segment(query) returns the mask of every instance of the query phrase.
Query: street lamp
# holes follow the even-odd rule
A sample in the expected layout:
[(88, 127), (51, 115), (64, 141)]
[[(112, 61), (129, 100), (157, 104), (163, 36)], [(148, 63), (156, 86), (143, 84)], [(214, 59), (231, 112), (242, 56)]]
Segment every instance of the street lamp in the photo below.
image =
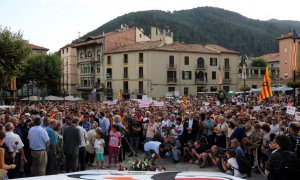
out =
[[(295, 107), (296, 105), (296, 90), (295, 86), (296, 76), (296, 68), (297, 67), (293, 67), (293, 103)], [(293, 40), (293, 42), (296, 48), (298, 47), (295, 45), (296, 41), (296, 39), (300, 38), (299, 37), (295, 30), (295, 28), (292, 35), (293, 36), (291, 36)], [(294, 53), (297, 53), (297, 49), (296, 49)], [(290, 55), (294, 56), (293, 54)], [(297, 61), (297, 59), (294, 60)], [(291, 63), (293, 62), (288, 62)], [(296, 64), (294, 65), (296, 66)]]
[(243, 91), (244, 91), (243, 95), (244, 103), (246, 102), (246, 87), (245, 89), (246, 85), (246, 77), (247, 79), (246, 74), (246, 67), (247, 65), (246, 60), (249, 58), (245, 55), (241, 56), (241, 58), (242, 71), (243, 87)]

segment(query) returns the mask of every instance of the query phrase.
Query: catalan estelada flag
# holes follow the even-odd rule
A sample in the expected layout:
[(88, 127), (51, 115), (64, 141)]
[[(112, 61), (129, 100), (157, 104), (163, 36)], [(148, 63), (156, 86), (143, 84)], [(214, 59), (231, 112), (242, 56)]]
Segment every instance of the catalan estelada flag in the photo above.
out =
[(271, 85), (271, 81), (269, 73), (268, 67), (267, 65), (265, 72), (264, 78), (263, 80), (262, 89), (259, 96), (259, 101), (261, 101), (265, 99), (266, 98), (273, 96), (272, 91)]
[(186, 110), (187, 106), (187, 97), (185, 96), (183, 96), (182, 101), (182, 105)]
[(289, 50), (289, 70), (292, 71), (297, 71), (297, 42), (296, 44), (295, 42), (291, 44)]

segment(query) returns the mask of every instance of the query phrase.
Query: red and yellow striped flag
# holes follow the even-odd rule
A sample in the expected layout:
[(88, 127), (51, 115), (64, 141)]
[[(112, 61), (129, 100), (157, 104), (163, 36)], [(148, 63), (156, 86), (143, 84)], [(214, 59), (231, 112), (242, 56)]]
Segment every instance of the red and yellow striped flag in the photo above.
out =
[(11, 91), (16, 91), (17, 90), (16, 85), (16, 76), (13, 76), (11, 79)]
[(266, 98), (273, 96), (272, 91), (271, 85), (271, 81), (269, 73), (268, 67), (267, 65), (263, 81), (262, 88), (262, 89), (259, 96), (259, 101), (261, 101)]
[(289, 70), (292, 71), (297, 71), (297, 43), (293, 42), (295, 43), (293, 43), (290, 45), (289, 54)]
[(182, 101), (182, 105), (186, 110), (187, 106), (187, 97), (185, 96), (183, 96)]

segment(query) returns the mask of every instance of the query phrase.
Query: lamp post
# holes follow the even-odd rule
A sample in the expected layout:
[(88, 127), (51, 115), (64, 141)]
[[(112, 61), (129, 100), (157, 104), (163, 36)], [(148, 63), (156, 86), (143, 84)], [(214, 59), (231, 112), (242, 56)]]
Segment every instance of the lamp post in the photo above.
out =
[(244, 104), (246, 101), (246, 88), (245, 90), (246, 82), (246, 77), (247, 79), (246, 74), (246, 64), (247, 66), (246, 60), (249, 58), (245, 55), (241, 56), (241, 58), (242, 71), (243, 87), (243, 92), (244, 90), (243, 96)]
[[(296, 90), (295, 86), (296, 76), (296, 68), (297, 67), (293, 67), (293, 103), (295, 107), (296, 105)], [(295, 28), (292, 35), (293, 36), (291, 36), (293, 40), (293, 42), (296, 48), (297, 48), (297, 47), (295, 43), (296, 43), (296, 39), (300, 38), (299, 37), (295, 30)], [(297, 53), (297, 49), (296, 49), (294, 53), (298, 54)], [(293, 53), (292, 56), (294, 56)], [(297, 59), (294, 60), (297, 61)], [(291, 63), (290, 61), (289, 63)], [(294, 65), (296, 66), (296, 64)]]

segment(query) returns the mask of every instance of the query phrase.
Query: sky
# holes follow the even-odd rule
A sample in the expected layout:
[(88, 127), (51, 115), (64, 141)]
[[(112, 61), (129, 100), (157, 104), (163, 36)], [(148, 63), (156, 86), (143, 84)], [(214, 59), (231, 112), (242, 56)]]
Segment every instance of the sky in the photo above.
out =
[(119, 16), (132, 12), (148, 10), (156, 10), (171, 11), (196, 8), (197, 7), (209, 6), (221, 8), (239, 13), (249, 18), (263, 20), (273, 19), (286, 20), (295, 20), (300, 21), (300, 12), (299, 14), (300, 0), (281, 1), (277, 0), (0, 0), (0, 26), (4, 27), (8, 27), (15, 32), (20, 30), (23, 34), (23, 38), (31, 43), (48, 48), (52, 52), (58, 51), (62, 47), (78, 37), (79, 35), (83, 35), (93, 30), (111, 20)]

